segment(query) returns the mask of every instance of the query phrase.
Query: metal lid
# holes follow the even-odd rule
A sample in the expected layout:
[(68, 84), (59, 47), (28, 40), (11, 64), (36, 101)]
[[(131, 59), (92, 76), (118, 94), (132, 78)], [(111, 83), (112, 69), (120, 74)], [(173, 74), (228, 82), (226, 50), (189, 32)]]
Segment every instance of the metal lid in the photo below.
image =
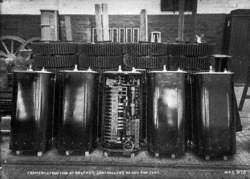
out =
[(174, 71), (169, 71), (166, 69), (166, 65), (163, 65), (163, 70), (159, 71), (161, 70), (157, 71), (158, 70), (151, 71), (148, 73), (186, 73), (188, 72), (181, 70), (179, 67), (178, 70)]
[(143, 71), (143, 72), (148, 71), (146, 69), (142, 68), (135, 68), (133, 67), (135, 70), (140, 72)]
[(234, 74), (234, 72), (229, 71), (226, 69), (224, 69), (224, 72), (215, 72), (212, 66), (210, 66), (210, 70), (206, 72), (198, 72), (193, 74), (206, 74), (211, 75), (216, 74), (220, 75), (218, 74), (225, 74), (223, 75), (228, 74)]
[(215, 74), (220, 75), (233, 74), (235, 73), (233, 72), (228, 71), (226, 72), (198, 72), (193, 74), (201, 74), (214, 75)]
[(78, 70), (78, 65), (75, 65), (74, 69), (70, 70), (62, 70), (58, 71), (61, 72), (64, 73), (62, 72), (69, 73), (97, 73), (97, 72), (92, 70), (90, 67), (86, 70)]
[(41, 71), (36, 71), (38, 70), (34, 71), (32, 68), (32, 64), (31, 66), (30, 64), (27, 70), (16, 70), (13, 72), (18, 73), (42, 73), (51, 74), (53, 73), (48, 71), (43, 67)]
[(106, 71), (102, 73), (107, 74), (142, 74), (142, 73), (138, 71), (133, 67), (131, 71), (123, 71), (120, 65), (119, 66), (117, 71)]
[(211, 56), (211, 57), (218, 58), (231, 58), (232, 56), (224, 54), (214, 54), (212, 55)]

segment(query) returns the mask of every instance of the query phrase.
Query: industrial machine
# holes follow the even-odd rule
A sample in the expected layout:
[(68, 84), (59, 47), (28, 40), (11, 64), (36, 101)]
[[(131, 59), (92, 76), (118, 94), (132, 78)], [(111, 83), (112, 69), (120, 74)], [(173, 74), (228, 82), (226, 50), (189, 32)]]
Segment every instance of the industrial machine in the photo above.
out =
[(235, 108), (234, 109), (233, 88), (233, 73), (227, 71), (221, 72), (213, 72), (211, 69), (210, 72), (201, 72), (195, 74), (195, 94), (196, 98), (195, 105), (195, 115), (193, 123), (193, 137), (194, 149), (199, 155), (204, 156), (207, 161), (211, 158), (219, 158), (223, 157), (226, 161), (229, 156), (235, 153), (236, 149), (236, 124), (234, 112)]
[(57, 149), (61, 152), (65, 152), (66, 155), (68, 155), (72, 152), (85, 152), (85, 156), (89, 154), (92, 149), (94, 144), (96, 144), (97, 134), (97, 124), (98, 92), (98, 73), (90, 69), (86, 70), (78, 70), (76, 65), (75, 70), (64, 70), (59, 72), (59, 75), (61, 75), (60, 86), (60, 104), (59, 109), (60, 114), (57, 122), (58, 136), (56, 139)]
[(11, 120), (11, 138), (10, 149), (18, 155), (22, 152), (37, 153), (38, 156), (41, 156), (49, 147), (51, 143), (52, 133), (53, 116), (54, 92), (54, 86), (55, 76), (53, 73), (49, 72), (44, 69), (40, 71), (33, 71), (31, 68), (26, 71), (15, 71), (14, 74), (13, 99), (14, 99), (14, 108)]
[(102, 111), (102, 144), (104, 152), (104, 155), (113, 154), (121, 154), (121, 155), (134, 157), (136, 152), (141, 149), (141, 145), (143, 141), (142, 134), (142, 116), (143, 118), (142, 109), (142, 82), (143, 74), (139, 72), (134, 69), (131, 71), (122, 71), (120, 66), (118, 71), (107, 71), (103, 73), (102, 84), (103, 91), (102, 98), (102, 102), (103, 106)]
[[(210, 62), (209, 58), (214, 46), (210, 44), (161, 44), (157, 43), (143, 44), (98, 44), (79, 44), (68, 42), (55, 42), (51, 43), (37, 42), (32, 45), (35, 68), (39, 69), (43, 67), (56, 73), (56, 75), (43, 69), (42, 71), (34, 71), (30, 68), (26, 71), (16, 71), (14, 76), (13, 99), (15, 112), (13, 112), (11, 124), (11, 139), (10, 148), (18, 154), (27, 151), (36, 152), (39, 157), (55, 141), (56, 147), (59, 151), (67, 155), (78, 152), (89, 154), (96, 146), (99, 141), (106, 156), (110, 154), (134, 157), (137, 152), (146, 147), (154, 157), (170, 157), (175, 158), (184, 154), (188, 143), (199, 155), (203, 155), (207, 159), (220, 156), (227, 157), (235, 152), (235, 120), (240, 126), (240, 119), (236, 118), (237, 106), (234, 97), (232, 78), (233, 74), (229, 72), (219, 72), (227, 66), (224, 59), (229, 56), (213, 56), (218, 63), (213, 63), (216, 72), (201, 72), (209, 69)], [(97, 72), (90, 70), (78, 70), (77, 65), (74, 70), (70, 70), (73, 65), (78, 63), (77, 57), (78, 51), (84, 58), (80, 59), (80, 68), (85, 69), (90, 66), (103, 73), (99, 76)], [(121, 65), (117, 71), (104, 71), (108, 69), (111, 70), (120, 64), (130, 71), (122, 71)], [(158, 70), (163, 64), (164, 70)], [(178, 69), (179, 66), (188, 72)], [(140, 60), (132, 60), (136, 57)], [(140, 68), (136, 70), (133, 66)]]
[(152, 71), (148, 73), (148, 99), (147, 103), (148, 105), (147, 109), (148, 135), (148, 148), (150, 153), (156, 157), (169, 157), (174, 158), (183, 155), (185, 152), (185, 92), (186, 76), (186, 72), (181, 70), (173, 71), (167, 71), (165, 65), (163, 71)]

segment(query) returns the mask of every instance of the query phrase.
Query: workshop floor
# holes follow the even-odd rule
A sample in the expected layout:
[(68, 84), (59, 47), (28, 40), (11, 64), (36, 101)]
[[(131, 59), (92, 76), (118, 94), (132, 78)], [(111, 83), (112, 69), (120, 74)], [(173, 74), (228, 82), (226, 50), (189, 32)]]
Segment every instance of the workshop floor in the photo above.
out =
[[(89, 157), (79, 156), (65, 156), (61, 155), (54, 149), (50, 150), (41, 157), (31, 156), (17, 156), (12, 154), (9, 149), (9, 137), (5, 135), (2, 139), (1, 148), (1, 173), (2, 179), (7, 179), (12, 178), (17, 179), (22, 178), (26, 179), (31, 178), (92, 178), (250, 178), (250, 100), (246, 100), (243, 110), (240, 113), (243, 130), (237, 133), (237, 150), (236, 154), (226, 161), (220, 160), (206, 161), (190, 152), (187, 152), (183, 157), (176, 159), (159, 159), (150, 157), (146, 151), (143, 151), (136, 155), (134, 159), (119, 157), (103, 157), (101, 150), (95, 150)], [(244, 87), (235, 87), (235, 91), (238, 103), (239, 102), (243, 88)]]

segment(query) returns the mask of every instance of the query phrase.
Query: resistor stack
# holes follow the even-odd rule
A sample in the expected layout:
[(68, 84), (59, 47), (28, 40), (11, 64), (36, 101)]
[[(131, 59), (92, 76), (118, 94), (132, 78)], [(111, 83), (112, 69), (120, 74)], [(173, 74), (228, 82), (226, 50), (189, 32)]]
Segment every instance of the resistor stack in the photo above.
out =
[(118, 43), (106, 43), (88, 44), (84, 44), (80, 43), (78, 46), (79, 58), (79, 68), (81, 69), (85, 69), (89, 67), (99, 72), (102, 72), (106, 70), (112, 70), (117, 69), (118, 66), (123, 64), (123, 46), (125, 45)]

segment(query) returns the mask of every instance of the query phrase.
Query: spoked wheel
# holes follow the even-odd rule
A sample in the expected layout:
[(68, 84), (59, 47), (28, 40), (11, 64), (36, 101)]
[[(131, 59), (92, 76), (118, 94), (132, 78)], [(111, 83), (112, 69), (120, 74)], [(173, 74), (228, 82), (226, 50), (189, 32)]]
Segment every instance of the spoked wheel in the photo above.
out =
[(23, 45), (23, 49), (31, 49), (31, 46), (30, 46), (32, 42), (39, 42), (41, 38), (39, 37), (33, 37), (31, 38), (26, 41), (25, 42)]
[(26, 41), (25, 42), (22, 47), (20, 51), (20, 54), (22, 58), (25, 61), (21, 62), (24, 63), (22, 64), (26, 66), (32, 64), (31, 53), (32, 55), (31, 43), (34, 42), (38, 42), (40, 41), (40, 37), (34, 37), (32, 38), (31, 38)]
[(10, 64), (8, 66), (12, 69), (20, 69), (18, 70), (26, 69), (29, 64), (31, 64), (31, 60), (30, 59), (32, 51), (30, 45), (33, 41), (34, 42), (40, 41), (40, 37), (35, 37), (31, 38), (26, 41), (23, 39), (17, 36), (13, 36), (9, 35), (8, 36), (4, 36), (0, 37), (0, 58), (4, 60), (6, 64)]
[(10, 36), (4, 36), (0, 37), (0, 58), (4, 59), (4, 60), (7, 64), (15, 61), (18, 54), (20, 50), (24, 48), (25, 40), (17, 36), (13, 36), (9, 35)]

